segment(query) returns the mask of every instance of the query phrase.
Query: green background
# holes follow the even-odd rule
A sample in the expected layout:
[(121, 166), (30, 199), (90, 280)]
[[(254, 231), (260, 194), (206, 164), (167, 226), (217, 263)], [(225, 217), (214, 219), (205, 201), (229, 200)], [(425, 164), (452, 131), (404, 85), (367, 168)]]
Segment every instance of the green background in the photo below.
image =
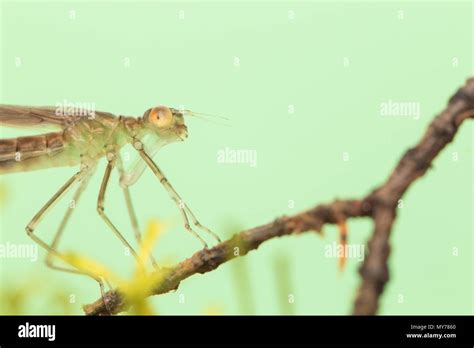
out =
[[(1, 103), (27, 105), (54, 105), (62, 100), (94, 102), (98, 110), (138, 116), (151, 106), (162, 104), (230, 117), (230, 128), (195, 119), (187, 120), (190, 136), (185, 142), (163, 148), (155, 159), (201, 221), (225, 238), (237, 229), (253, 227), (334, 199), (361, 197), (385, 180), (402, 154), (420, 139), (428, 124), (473, 71), (472, 3), (440, 2), (220, 2), (206, 1), (184, 2), (137, 1), (82, 2), (23, 2), (1, 1)], [(381, 314), (473, 314), (473, 122), (465, 122), (454, 141), (435, 160), (434, 167), (407, 192), (391, 236), (390, 279), (381, 299)], [(338, 240), (336, 227), (327, 225), (324, 238), (311, 233), (268, 241), (257, 250), (206, 275), (197, 275), (183, 282), (176, 292), (152, 298), (157, 314), (243, 313), (349, 314), (359, 281), (357, 260), (349, 259), (343, 274), (338, 272), (337, 259), (324, 257), (325, 246)], [(42, 249), (39, 260), (1, 258), (2, 313), (54, 314), (81, 313), (80, 304), (91, 302), (100, 296), (96, 283), (88, 279), (49, 270), (42, 261)], [(23, 228), (46, 201), (77, 169), (62, 168), (2, 176), (1, 243), (31, 243)], [(60, 249), (74, 250), (106, 264), (125, 277), (133, 270), (133, 261), (98, 216), (94, 207), (105, 162), (101, 162), (71, 221)], [(154, 176), (148, 171), (131, 190), (142, 228), (154, 217), (175, 223), (158, 241), (154, 253), (162, 263), (174, 263), (192, 255), (201, 245), (181, 228), (180, 215)], [(106, 210), (131, 241), (133, 237), (115, 173), (106, 200)], [(380, 103), (387, 100), (420, 102), (421, 119), (380, 116)], [(217, 163), (217, 151), (224, 148), (257, 150), (257, 166)], [(50, 239), (69, 202), (67, 198), (50, 213), (36, 231), (42, 236)], [(372, 232), (370, 219), (349, 221), (349, 244), (365, 243)], [(2, 129), (2, 138), (27, 134), (18, 130)], [(4, 297), (17, 298), (17, 308)], [(287, 294), (294, 294), (294, 303), (288, 304)], [(343, 161), (343, 152), (349, 153), (349, 161)], [(21, 58), (21, 66), (14, 65), (16, 57)], [(294, 11), (294, 20), (289, 20), (289, 10)], [(178, 302), (183, 293), (186, 303)], [(237, 56), (241, 65), (233, 65)], [(289, 104), (296, 112), (288, 113)]]

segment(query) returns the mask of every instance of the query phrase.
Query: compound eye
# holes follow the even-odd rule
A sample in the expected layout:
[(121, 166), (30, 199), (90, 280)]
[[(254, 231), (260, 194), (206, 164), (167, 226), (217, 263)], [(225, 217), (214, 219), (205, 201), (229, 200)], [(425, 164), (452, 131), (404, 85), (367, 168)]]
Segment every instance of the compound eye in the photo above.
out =
[(159, 107), (154, 107), (150, 112), (149, 117), (149, 121), (153, 124), (160, 128), (166, 128), (170, 127), (172, 123), (173, 117), (172, 111), (168, 107), (164, 106), (157, 106)]

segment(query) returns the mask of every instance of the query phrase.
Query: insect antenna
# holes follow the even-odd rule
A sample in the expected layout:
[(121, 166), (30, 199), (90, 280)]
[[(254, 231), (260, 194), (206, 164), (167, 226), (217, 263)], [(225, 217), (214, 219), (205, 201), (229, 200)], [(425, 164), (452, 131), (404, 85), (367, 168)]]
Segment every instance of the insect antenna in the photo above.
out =
[[(218, 125), (230, 127), (230, 125), (225, 123), (214, 120), (215, 119), (230, 121), (230, 119), (226, 117), (223, 116), (204, 113), (196, 112), (189, 110), (184, 110), (183, 113), (184, 116), (190, 116)], [(215, 118), (213, 119), (208, 119), (210, 118)]]

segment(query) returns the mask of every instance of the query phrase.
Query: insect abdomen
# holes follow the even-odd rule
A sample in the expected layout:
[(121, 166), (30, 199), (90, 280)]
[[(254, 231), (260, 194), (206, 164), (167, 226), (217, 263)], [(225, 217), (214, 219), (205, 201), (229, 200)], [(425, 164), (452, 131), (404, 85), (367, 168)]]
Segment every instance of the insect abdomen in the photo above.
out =
[(5, 173), (35, 170), (51, 167), (66, 166), (76, 164), (65, 158), (61, 154), (65, 148), (65, 143), (63, 137), (62, 132), (58, 132), (40, 135), (5, 139), (0, 139), (0, 173)]

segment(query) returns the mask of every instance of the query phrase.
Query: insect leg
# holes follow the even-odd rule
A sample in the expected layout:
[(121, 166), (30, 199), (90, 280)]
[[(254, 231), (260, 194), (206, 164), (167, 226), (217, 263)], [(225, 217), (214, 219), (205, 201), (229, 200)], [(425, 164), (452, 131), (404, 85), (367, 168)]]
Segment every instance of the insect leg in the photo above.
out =
[[(128, 186), (123, 186), (122, 188), (127, 207), (128, 212), (133, 230), (134, 232), (135, 238), (140, 245), (141, 242), (141, 233), (138, 224), (138, 222), (132, 202), (130, 192)], [(121, 178), (124, 174), (124, 170), (121, 156), (117, 153), (117, 167), (119, 171)], [(155, 268), (158, 267), (157, 263), (153, 256), (150, 253), (149, 257), (151, 262)]]
[(169, 182), (163, 173), (150, 157), (145, 151), (141, 142), (135, 140), (134, 146), (146, 163), (157, 177), (168, 192), (171, 197), (175, 202), (180, 210), (184, 221), (186, 230), (187, 230), (194, 235), (207, 247), (207, 243), (190, 227), (189, 220), (187, 214), (189, 214), (194, 224), (198, 227), (202, 228), (213, 236), (219, 241), (220, 241), (219, 237), (207, 228), (200, 224), (196, 219), (194, 215), (186, 204), (181, 198), (177, 192)]
[(87, 168), (82, 169), (71, 177), (53, 196), (37, 213), (26, 227), (26, 231), (29, 237), (31, 238), (39, 245), (49, 252), (49, 253), (62, 258), (62, 255), (49, 245), (40, 238), (34, 234), (34, 231), (41, 220), (47, 212), (59, 199), (63, 197), (66, 192), (71, 188), (73, 184), (82, 179), (87, 173)]
[[(35, 229), (41, 220), (53, 205), (59, 201), (75, 183), (84, 179), (87, 183), (89, 172), (89, 167), (83, 167), (80, 171), (74, 174), (48, 201), (36, 214), (25, 228), (28, 236), (35, 242), (47, 251), (46, 264), (52, 268), (62, 271), (89, 276), (98, 282), (101, 290), (102, 299), (104, 299), (104, 291), (103, 280), (90, 273), (78, 270), (55, 266), (51, 264), (51, 257), (55, 256), (68, 263), (67, 259), (60, 253), (59, 253), (55, 247), (58, 242), (64, 228), (71, 213), (67, 212), (61, 223), (58, 231), (57, 231), (51, 246), (42, 239), (34, 234)], [(75, 198), (78, 199), (86, 184), (83, 181), (75, 194)], [(107, 309), (109, 308), (105, 300), (103, 301)]]
[[(57, 250), (57, 246), (67, 224), (75, 208), (69, 207), (66, 212), (53, 238), (53, 242), (51, 244), (51, 249)], [(62, 271), (76, 273), (81, 273), (80, 271), (73, 269), (61, 267), (54, 264), (54, 260), (53, 258), (54, 254), (48, 251), (45, 260), (46, 265), (51, 268)], [(86, 188), (90, 178), (91, 173), (89, 173), (80, 181), (79, 186), (74, 194), (73, 201), (76, 205), (82, 193)]]
[(115, 152), (107, 152), (107, 158), (108, 162), (103, 178), (99, 193), (97, 204), (97, 212), (105, 222), (118, 238), (132, 254), (138, 262), (142, 262), (133, 248), (124, 237), (121, 233), (111, 221), (105, 212), (104, 206), (104, 202), (105, 196), (106, 191), (110, 177), (111, 172), (115, 165)]
[[(197, 219), (194, 214), (187, 205), (187, 204), (182, 201), (187, 212), (190, 216), (192, 221), (195, 226), (200, 228), (205, 231), (212, 236), (220, 243), (221, 241), (220, 237), (215, 233), (207, 227), (201, 224)], [(168, 183), (170, 188), (177, 194), (175, 190), (172, 188), (171, 184)]]

